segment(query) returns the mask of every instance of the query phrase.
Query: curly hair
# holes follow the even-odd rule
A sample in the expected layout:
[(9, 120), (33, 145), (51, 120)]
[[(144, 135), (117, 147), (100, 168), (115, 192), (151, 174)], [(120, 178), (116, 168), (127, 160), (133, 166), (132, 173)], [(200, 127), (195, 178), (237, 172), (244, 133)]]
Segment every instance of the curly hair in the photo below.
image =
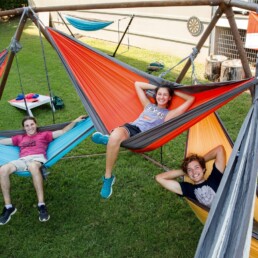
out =
[(204, 168), (206, 172), (206, 163), (203, 157), (196, 154), (191, 154), (191, 155), (185, 158), (182, 163), (181, 168), (183, 171), (183, 172), (187, 173), (188, 164), (193, 161), (195, 161), (199, 162), (199, 163), (203, 170)]

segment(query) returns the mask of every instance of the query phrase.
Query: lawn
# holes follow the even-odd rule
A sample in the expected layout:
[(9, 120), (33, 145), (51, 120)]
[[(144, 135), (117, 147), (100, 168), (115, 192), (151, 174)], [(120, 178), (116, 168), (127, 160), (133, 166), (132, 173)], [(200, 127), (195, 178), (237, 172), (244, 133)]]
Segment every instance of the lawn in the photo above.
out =
[[(50, 169), (51, 173), (45, 183), (46, 201), (51, 217), (47, 223), (39, 223), (36, 206), (37, 202), (31, 179), (12, 176), (12, 199), (18, 210), (9, 223), (1, 228), (0, 257), (104, 257), (155, 257), (186, 258), (193, 257), (202, 230), (202, 226), (184, 200), (158, 186), (154, 179), (155, 175), (164, 170), (139, 155), (123, 149), (121, 153), (114, 172), (117, 178), (112, 197), (108, 200), (101, 200), (99, 193), (101, 186), (101, 177), (104, 173), (105, 161), (105, 148), (92, 143), (90, 139), (86, 140)], [(1, 113), (0, 130), (19, 129), (25, 112), (11, 106), (7, 101), (16, 97), (23, 90), (27, 93), (31, 92), (49, 95), (47, 78), (48, 76), (53, 93), (64, 100), (65, 108), (54, 113), (54, 123), (69, 121), (86, 112), (67, 75), (57, 55), (44, 39), (43, 44), (47, 67), (47, 74), (44, 65), (44, 60), (38, 31), (30, 21), (26, 25), (20, 42), (23, 48), (14, 60), (0, 104)], [(236, 139), (239, 129), (250, 106), (251, 101), (249, 93), (244, 93), (219, 110), (220, 116), (233, 140)], [(132, 47), (126, 53), (127, 45), (118, 50), (116, 58), (145, 71), (147, 66), (151, 61), (162, 60), (168, 69), (179, 62), (179, 58)], [(178, 167), (184, 155), (185, 137), (184, 133), (163, 147), (163, 163), (170, 168)], [(16, 29), (19, 19), (15, 19), (0, 23), (0, 49), (8, 47)], [(49, 106), (45, 105), (32, 110), (34, 114), (41, 126), (53, 123), (53, 115)], [(105, 42), (89, 38), (82, 38), (85, 42), (107, 53), (113, 53), (116, 45), (109, 42)], [(204, 64), (196, 64), (197, 74), (203, 81)], [(161, 149), (148, 153), (151, 158), (160, 161)], [(173, 80), (179, 74), (180, 66), (166, 78)], [(191, 84), (190, 72), (184, 80), (184, 84)], [(0, 195), (0, 202), (3, 203), (3, 199)]]

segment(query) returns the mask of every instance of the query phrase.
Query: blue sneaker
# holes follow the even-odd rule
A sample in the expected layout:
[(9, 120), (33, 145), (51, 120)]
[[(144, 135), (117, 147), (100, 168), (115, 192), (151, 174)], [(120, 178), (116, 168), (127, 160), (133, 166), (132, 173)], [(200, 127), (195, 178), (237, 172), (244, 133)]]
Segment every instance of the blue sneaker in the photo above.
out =
[(112, 186), (115, 182), (115, 176), (111, 176), (111, 178), (106, 179), (104, 176), (102, 177), (103, 185), (100, 193), (102, 197), (103, 198), (107, 199), (108, 198), (112, 195)]
[(92, 138), (91, 136), (93, 142), (97, 144), (100, 144), (107, 145), (109, 139), (109, 135), (103, 135), (103, 134), (99, 132), (95, 132), (94, 134), (93, 132)]

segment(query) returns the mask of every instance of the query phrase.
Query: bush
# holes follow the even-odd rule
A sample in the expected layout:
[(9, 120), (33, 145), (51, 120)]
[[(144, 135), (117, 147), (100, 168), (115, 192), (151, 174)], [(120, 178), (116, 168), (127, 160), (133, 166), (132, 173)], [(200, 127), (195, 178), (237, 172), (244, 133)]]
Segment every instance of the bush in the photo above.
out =
[(4, 0), (0, 0), (0, 4), (1, 10), (9, 10), (21, 7), (27, 6), (27, 1), (25, 0), (10, 0), (8, 1)]

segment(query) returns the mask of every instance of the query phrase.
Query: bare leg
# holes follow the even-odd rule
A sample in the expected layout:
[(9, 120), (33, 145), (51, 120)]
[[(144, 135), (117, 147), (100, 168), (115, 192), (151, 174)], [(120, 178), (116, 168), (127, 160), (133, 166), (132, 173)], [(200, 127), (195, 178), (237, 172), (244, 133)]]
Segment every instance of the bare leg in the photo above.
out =
[(112, 170), (115, 163), (117, 159), (121, 143), (125, 140), (129, 138), (129, 137), (128, 133), (126, 129), (122, 127), (117, 127), (119, 128), (114, 129), (110, 136), (107, 146), (106, 157), (106, 167), (105, 178), (110, 178), (112, 175)]
[(11, 204), (10, 187), (10, 174), (11, 174), (16, 171), (16, 167), (13, 164), (9, 163), (4, 165), (0, 168), (0, 178), (1, 188), (5, 204), (6, 205)]
[(43, 182), (43, 178), (41, 173), (40, 168), (42, 164), (39, 162), (34, 161), (29, 164), (28, 169), (31, 173), (34, 186), (37, 196), (39, 204), (40, 203), (44, 203), (44, 197)]

